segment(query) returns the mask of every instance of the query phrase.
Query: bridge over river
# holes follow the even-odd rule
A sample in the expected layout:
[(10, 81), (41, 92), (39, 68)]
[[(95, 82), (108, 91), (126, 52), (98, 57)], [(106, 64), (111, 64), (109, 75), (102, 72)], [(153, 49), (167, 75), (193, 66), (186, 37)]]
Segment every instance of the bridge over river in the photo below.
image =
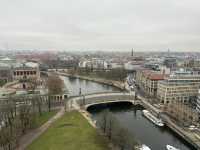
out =
[(85, 95), (78, 96), (72, 97), (69, 100), (72, 106), (72, 107), (76, 108), (85, 107), (86, 109), (90, 106), (95, 105), (108, 103), (123, 102), (129, 102), (133, 104), (140, 103), (140, 101), (136, 100), (135, 101), (135, 96), (130, 93), (116, 92), (104, 92), (100, 93), (97, 93)]

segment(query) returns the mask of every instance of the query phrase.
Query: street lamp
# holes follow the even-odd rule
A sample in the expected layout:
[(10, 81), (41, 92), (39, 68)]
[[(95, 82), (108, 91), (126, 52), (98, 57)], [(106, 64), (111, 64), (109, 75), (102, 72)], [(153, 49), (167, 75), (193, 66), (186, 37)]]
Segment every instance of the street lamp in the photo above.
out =
[(79, 91), (79, 95), (80, 97), (82, 93), (81, 88), (80, 86)]

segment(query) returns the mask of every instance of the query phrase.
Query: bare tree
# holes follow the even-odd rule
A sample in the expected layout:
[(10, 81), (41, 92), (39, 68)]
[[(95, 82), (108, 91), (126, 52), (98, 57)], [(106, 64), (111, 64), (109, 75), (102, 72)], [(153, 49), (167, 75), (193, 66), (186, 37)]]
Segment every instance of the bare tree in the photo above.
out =
[(109, 141), (110, 140), (113, 138), (113, 134), (117, 124), (118, 124), (118, 121), (117, 120), (111, 112), (109, 112), (107, 116), (107, 128), (106, 133), (108, 137)]
[(120, 149), (121, 150), (125, 150), (126, 147), (128, 147), (129, 141), (129, 135), (127, 130), (123, 128), (119, 128), (115, 134), (113, 140), (114, 144), (117, 145)]
[(48, 78), (47, 82), (48, 94), (49, 94), (48, 99), (48, 107), (49, 111), (51, 111), (52, 101), (52, 97), (53, 99), (52, 95), (61, 94), (63, 92), (64, 84), (63, 80), (57, 75), (50, 75)]
[(63, 92), (64, 84), (63, 80), (57, 75), (50, 75), (48, 78), (47, 82), (48, 92), (51, 94), (59, 94)]
[(129, 134), (128, 130), (120, 126), (120, 124), (113, 114), (108, 110), (103, 110), (105, 111), (102, 111), (99, 118), (97, 123), (102, 131), (108, 138), (113, 144), (121, 150), (129, 149), (134, 150), (136, 145), (138, 145), (138, 143), (133, 136)]
[(25, 133), (27, 129), (32, 128), (30, 127), (34, 126), (34, 122), (35, 123), (33, 119), (34, 119), (34, 113), (31, 112), (31, 106), (30, 106), (26, 104), (22, 105), (21, 104), (19, 111), (19, 118), (21, 125), (22, 132), (23, 134)]
[(34, 78), (29, 80), (30, 85), (29, 86), (30, 90), (35, 91), (36, 87), (37, 89), (38, 83), (37, 79)]
[(107, 108), (105, 111), (104, 109), (101, 113), (99, 118), (97, 122), (100, 128), (103, 132), (105, 135), (107, 127), (107, 122), (108, 118), (107, 117), (109, 113), (109, 111)]

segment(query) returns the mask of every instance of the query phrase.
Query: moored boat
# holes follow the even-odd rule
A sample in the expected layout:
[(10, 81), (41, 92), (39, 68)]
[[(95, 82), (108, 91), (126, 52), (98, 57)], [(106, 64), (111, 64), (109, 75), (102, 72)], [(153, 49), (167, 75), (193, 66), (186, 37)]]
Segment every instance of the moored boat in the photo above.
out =
[(164, 126), (164, 124), (162, 120), (156, 117), (147, 110), (143, 110), (143, 112), (144, 116), (158, 126)]
[(170, 145), (166, 145), (166, 149), (169, 150), (181, 150), (179, 149), (178, 149)]
[(149, 147), (144, 144), (143, 143), (139, 149), (140, 150), (151, 150)]

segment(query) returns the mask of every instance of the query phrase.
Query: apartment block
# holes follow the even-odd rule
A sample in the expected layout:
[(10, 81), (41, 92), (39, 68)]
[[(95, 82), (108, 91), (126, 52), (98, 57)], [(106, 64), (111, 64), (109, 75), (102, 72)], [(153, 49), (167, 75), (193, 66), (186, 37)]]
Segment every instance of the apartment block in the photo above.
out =
[(158, 81), (163, 80), (165, 75), (160, 73), (161, 72), (157, 72), (150, 70), (138, 70), (136, 74), (136, 82), (144, 91), (147, 95), (154, 97), (157, 95), (157, 89)]
[(175, 101), (175, 102), (167, 104), (166, 106), (165, 104), (164, 110), (165, 112), (177, 121), (183, 124), (184, 125), (192, 125), (196, 124), (199, 120), (199, 116), (196, 110), (191, 108), (190, 106), (185, 104), (181, 102)]
[(198, 90), (200, 87), (200, 76), (198, 75), (172, 75), (165, 79), (166, 80), (160, 81), (158, 82), (158, 86), (157, 97), (161, 103), (166, 104), (171, 103), (175, 101), (178, 101), (184, 103), (188, 103), (190, 100), (195, 99), (195, 98), (198, 94)]

